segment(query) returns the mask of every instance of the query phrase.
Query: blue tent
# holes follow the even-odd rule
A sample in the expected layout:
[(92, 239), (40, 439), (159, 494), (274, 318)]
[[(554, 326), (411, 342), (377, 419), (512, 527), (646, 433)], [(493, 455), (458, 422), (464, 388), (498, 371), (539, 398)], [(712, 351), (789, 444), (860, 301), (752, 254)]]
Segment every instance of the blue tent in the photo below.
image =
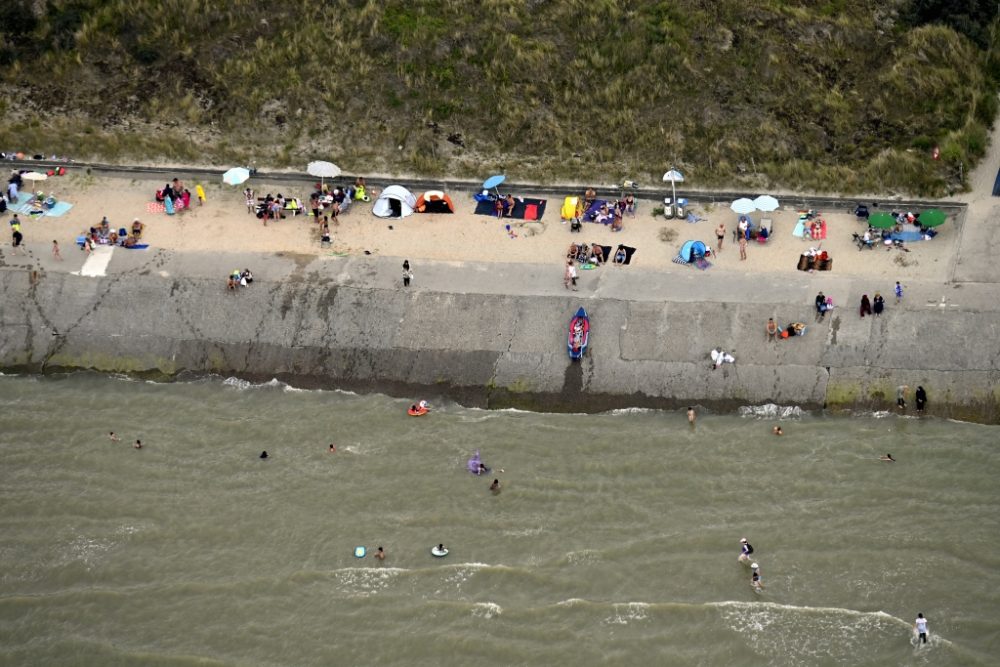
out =
[(700, 241), (695, 241), (689, 240), (684, 243), (679, 253), (680, 258), (689, 263), (700, 257), (704, 257), (706, 253), (706, 247), (704, 243)]

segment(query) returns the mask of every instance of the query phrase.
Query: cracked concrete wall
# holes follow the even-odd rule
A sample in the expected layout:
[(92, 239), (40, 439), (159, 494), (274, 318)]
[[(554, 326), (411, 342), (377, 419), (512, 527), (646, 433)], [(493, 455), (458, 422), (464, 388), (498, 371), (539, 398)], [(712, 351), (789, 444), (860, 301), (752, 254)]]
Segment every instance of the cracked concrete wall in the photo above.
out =
[[(891, 409), (897, 384), (927, 387), (933, 413), (994, 423), (1000, 419), (1000, 361), (996, 313), (890, 310), (881, 318), (858, 318), (856, 312), (837, 310), (817, 324), (811, 308), (785, 304), (675, 303), (584, 298), (592, 319), (591, 347), (582, 363), (570, 364), (565, 349), (566, 327), (580, 300), (565, 295), (528, 297), (376, 289), (348, 284), (299, 269), (284, 274), (281, 282), (260, 282), (233, 294), (208, 277), (164, 278), (144, 269), (96, 279), (46, 272), (33, 281), (28, 271), (0, 271), (0, 368), (35, 372), (82, 369), (171, 377), (211, 372), (264, 380), (277, 376), (301, 386), (383, 391), (395, 395), (444, 394), (467, 404), (551, 410), (598, 410), (626, 406), (678, 407), (693, 403), (720, 409), (765, 402), (851, 409)], [(764, 321), (777, 308), (808, 324), (807, 336), (771, 343), (765, 341)], [(733, 353), (738, 363), (712, 371), (707, 351), (719, 345)]]

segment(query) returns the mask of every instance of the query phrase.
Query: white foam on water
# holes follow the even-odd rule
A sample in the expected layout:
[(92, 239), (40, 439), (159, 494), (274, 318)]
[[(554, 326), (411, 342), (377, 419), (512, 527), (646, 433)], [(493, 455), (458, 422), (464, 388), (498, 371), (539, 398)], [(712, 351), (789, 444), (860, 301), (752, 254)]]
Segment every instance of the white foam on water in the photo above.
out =
[(333, 573), (339, 585), (340, 590), (347, 595), (355, 597), (366, 597), (374, 595), (384, 590), (399, 576), (408, 570), (397, 568), (369, 567), (350, 567), (336, 570)]
[(660, 410), (652, 408), (634, 407), (626, 407), (628, 408), (613, 409), (602, 414), (616, 415), (644, 414), (649, 413), (660, 412)]
[(613, 614), (603, 620), (603, 624), (626, 625), (633, 621), (640, 621), (647, 620), (650, 607), (649, 603), (639, 602), (627, 602), (613, 604)]
[(472, 608), (472, 616), (487, 619), (492, 619), (502, 614), (503, 610), (500, 605), (492, 602), (483, 602), (479, 603), (475, 603)]
[(762, 419), (780, 419), (797, 418), (808, 416), (809, 412), (797, 406), (781, 406), (771, 403), (760, 405), (741, 406), (738, 410), (738, 414), (743, 417), (748, 417)]

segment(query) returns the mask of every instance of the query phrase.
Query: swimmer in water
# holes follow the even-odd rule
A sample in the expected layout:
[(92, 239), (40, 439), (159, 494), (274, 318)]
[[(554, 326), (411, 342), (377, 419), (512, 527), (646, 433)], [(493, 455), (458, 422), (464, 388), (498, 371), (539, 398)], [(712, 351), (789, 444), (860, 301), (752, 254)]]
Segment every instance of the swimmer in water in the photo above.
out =
[(752, 586), (756, 592), (761, 592), (764, 587), (761, 578), (759, 570), (759, 566), (756, 562), (751, 565), (752, 573), (751, 582)]
[(779, 426), (774, 426), (772, 430), (772, 433), (777, 436), (781, 436), (783, 435), (783, 431), (781, 427)]
[(133, 447), (136, 449), (141, 449), (142, 445), (141, 440), (137, 439), (134, 444)]
[(260, 455), (259, 458), (263, 460), (268, 458), (269, 456), (265, 449)]
[(418, 408), (421, 410), (427, 410), (431, 409), (429, 404), (426, 400), (421, 400), (418, 404)]
[(750, 561), (750, 555), (755, 551), (746, 538), (741, 538), (740, 542), (741, 546), (741, 552), (738, 558), (739, 562), (746, 562)]
[(488, 473), (488, 469), (484, 463), (480, 462), (478, 470), (477, 475), (482, 475)]
[(111, 431), (113, 432), (109, 432), (109, 438), (112, 442), (116, 442), (120, 441), (120, 437), (115, 434), (115, 432)]
[(696, 413), (693, 407), (689, 406), (687, 409), (687, 419), (690, 424), (694, 426), (696, 419)]
[(377, 560), (381, 561), (385, 560), (386, 554), (382, 546), (379, 546), (376, 551), (374, 555)]
[(331, 443), (329, 446), (328, 451), (330, 453), (335, 453), (337, 450), (335, 445)]
[(501, 489), (501, 485), (498, 479), (494, 479), (490, 487), (490, 491), (495, 494), (499, 493)]
[(895, 462), (896, 460), (892, 457), (891, 453), (888, 453), (883, 456), (879, 457), (881, 461), (890, 462)]

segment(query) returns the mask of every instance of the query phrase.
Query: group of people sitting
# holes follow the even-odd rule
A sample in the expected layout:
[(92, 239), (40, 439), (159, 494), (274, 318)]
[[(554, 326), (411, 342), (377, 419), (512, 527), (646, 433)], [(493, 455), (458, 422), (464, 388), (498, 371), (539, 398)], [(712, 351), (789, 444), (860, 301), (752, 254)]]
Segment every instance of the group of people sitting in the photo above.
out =
[(191, 193), (180, 179), (175, 178), (165, 185), (163, 189), (157, 191), (155, 197), (156, 201), (161, 203), (164, 202), (169, 198), (175, 210), (185, 209), (190, 208), (191, 199), (192, 197)]
[(620, 265), (625, 264), (628, 258), (628, 252), (623, 244), (619, 244), (618, 249), (611, 253), (611, 246), (604, 246), (594, 243), (574, 243), (570, 245), (566, 255), (567, 259), (584, 264), (599, 266), (609, 262)]
[[(634, 217), (636, 206), (635, 198), (633, 194), (629, 193), (620, 199), (613, 201), (610, 205), (610, 209), (618, 212), (619, 217), (627, 213)], [(585, 193), (583, 199), (585, 211), (590, 209), (597, 199), (597, 192), (592, 188), (588, 188)], [(614, 216), (613, 211), (610, 215)]]
[(302, 204), (296, 197), (285, 198), (280, 192), (276, 196), (269, 193), (264, 198), (257, 198), (252, 188), (246, 188), (244, 194), (248, 212), (262, 220), (265, 226), (268, 220), (284, 219), (289, 215), (296, 216), (304, 211)]
[(332, 188), (324, 184), (316, 184), (316, 188), (310, 196), (310, 209), (317, 222), (322, 218), (328, 221), (331, 219), (335, 220), (341, 214), (347, 212), (358, 191), (357, 187), (344, 187), (336, 186)]
[(133, 221), (130, 230), (123, 227), (116, 230), (112, 228), (106, 215), (99, 224), (90, 228), (82, 233), (77, 239), (77, 243), (83, 249), (89, 252), (99, 245), (116, 245), (130, 248), (139, 245), (145, 225), (137, 217)]
[(235, 290), (239, 287), (245, 287), (253, 282), (253, 276), (248, 268), (241, 271), (235, 269), (230, 273), (227, 279), (227, 288), (230, 290)]
[(781, 338), (786, 338), (805, 335), (806, 328), (806, 324), (799, 322), (791, 322), (783, 329), (775, 322), (773, 318), (768, 318), (766, 329), (768, 340), (775, 340)]

